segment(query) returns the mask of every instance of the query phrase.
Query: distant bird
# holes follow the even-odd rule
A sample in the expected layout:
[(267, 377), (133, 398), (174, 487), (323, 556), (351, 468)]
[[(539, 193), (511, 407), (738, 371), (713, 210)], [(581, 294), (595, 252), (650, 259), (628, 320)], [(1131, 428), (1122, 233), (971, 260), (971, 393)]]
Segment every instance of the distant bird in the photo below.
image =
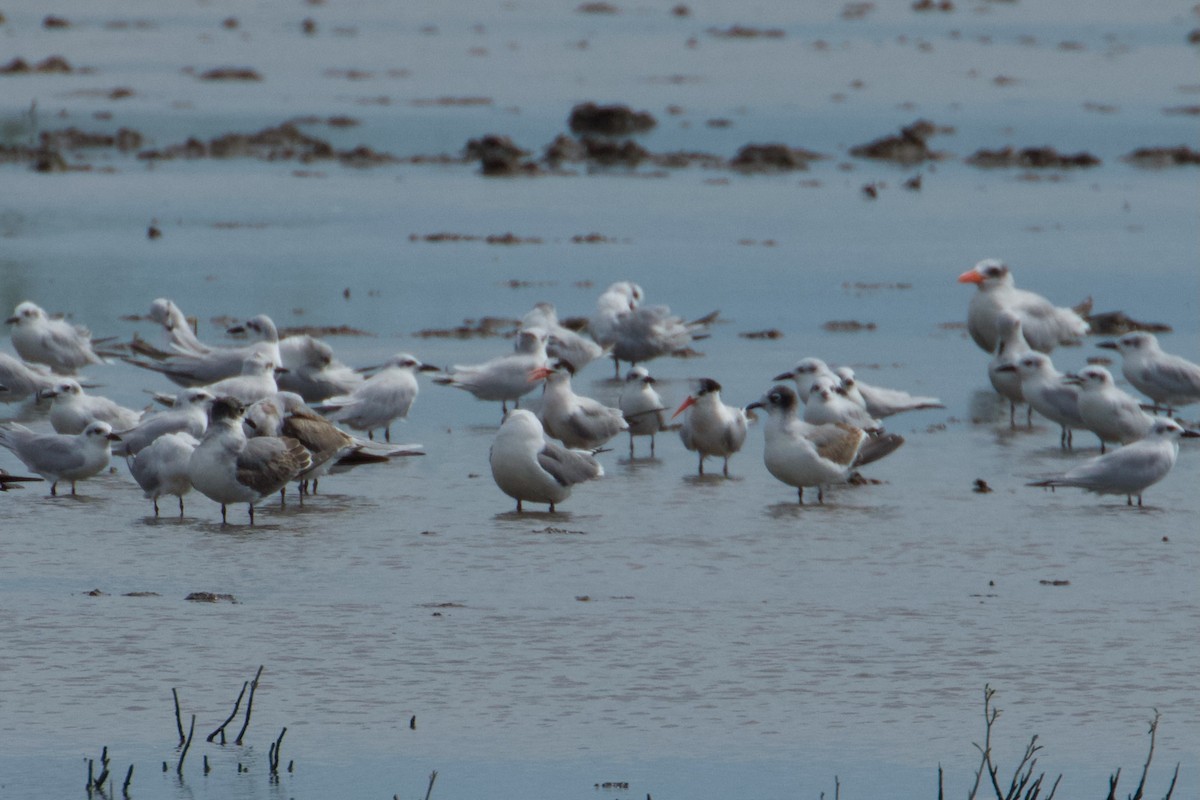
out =
[(616, 372), (615, 377), (620, 378), (620, 362), (625, 361), (633, 365), (685, 349), (694, 339), (699, 338), (716, 312), (689, 324), (664, 305), (648, 306), (641, 304), (643, 294), (640, 286), (626, 281), (611, 284), (597, 301), (597, 308), (589, 323), (589, 329), (594, 339), (602, 346), (610, 349)]
[(841, 387), (846, 396), (864, 408), (870, 417), (882, 419), (900, 413), (911, 411), (945, 408), (944, 404), (936, 397), (924, 396), (916, 396), (904, 391), (876, 386), (858, 380), (853, 370), (849, 367), (839, 366), (834, 371), (840, 380)]
[(742, 408), (725, 405), (720, 398), (721, 385), (710, 378), (701, 378), (697, 391), (687, 397), (674, 413), (672, 419), (687, 410), (680, 432), (680, 436), (687, 450), (697, 452), (699, 456), (698, 473), (704, 475), (704, 460), (710, 456), (723, 458), (723, 476), (728, 477), (728, 459), (743, 446), (747, 431), (747, 416)]
[(1038, 294), (1016, 288), (1012, 274), (1007, 266), (997, 259), (985, 259), (958, 277), (958, 282), (977, 284), (978, 290), (969, 303), (967, 324), (969, 333), (978, 346), (990, 354), (995, 352), (999, 336), (996, 316), (1006, 309), (1020, 318), (1025, 339), (1034, 350), (1049, 353), (1060, 344), (1077, 344), (1089, 331), (1088, 323), (1074, 310), (1055, 306)]
[[(332, 420), (344, 423), (354, 429), (367, 432), (372, 440), (374, 430), (383, 428), (385, 442), (390, 442), (390, 426), (393, 421), (406, 418), (419, 392), (415, 371), (437, 371), (436, 367), (424, 364), (413, 355), (401, 353), (390, 358), (377, 368), (373, 375), (347, 393), (329, 398), (319, 405), (318, 410), (329, 413)], [(524, 379), (528, 384), (528, 374)]]
[(111, 443), (119, 438), (108, 423), (96, 421), (88, 425), (82, 433), (72, 435), (43, 433), (37, 433), (17, 423), (9, 423), (0, 427), (0, 445), (10, 450), (31, 471), (51, 482), (51, 495), (55, 496), (58, 481), (70, 480), (72, 496), (76, 493), (76, 482), (89, 478), (109, 467)]
[(604, 470), (591, 452), (565, 448), (547, 438), (538, 417), (528, 410), (514, 409), (507, 414), (497, 433), (491, 448), (489, 459), (494, 480), (502, 491), (517, 501), (517, 512), (523, 512), (523, 502), (547, 503), (552, 514), (556, 506), (569, 496), (574, 485), (603, 476)]
[(823, 487), (849, 481), (855, 467), (880, 459), (897, 449), (905, 440), (894, 433), (871, 438), (862, 430), (846, 424), (829, 424), (815, 425), (805, 422), (798, 416), (799, 401), (796, 393), (787, 385), (776, 385), (760, 400), (750, 404), (746, 409), (763, 408), (768, 411), (768, 419), (764, 426), (764, 463), (770, 473), (782, 482), (798, 489), (798, 503), (803, 504), (804, 487), (817, 487), (818, 502), (823, 504)]
[(85, 393), (78, 381), (64, 377), (51, 388), (41, 393), (42, 398), (53, 398), (48, 418), (57, 434), (77, 434), (82, 432), (90, 422), (97, 420), (107, 422), (117, 431), (133, 427), (138, 423), (141, 413), (120, 405), (108, 398)]
[(343, 396), (351, 393), (365, 381), (362, 374), (337, 360), (330, 345), (310, 335), (284, 337), (279, 343), (282, 366), (285, 371), (276, 377), (280, 391), (293, 392), (299, 395), (308, 403), (318, 403), (336, 396)]
[(116, 456), (134, 456), (158, 438), (169, 433), (185, 432), (197, 440), (202, 438), (207, 428), (210, 405), (215, 398), (209, 391), (198, 388), (181, 390), (175, 397), (173, 405), (169, 409), (145, 416), (131, 428), (117, 431), (121, 441), (112, 449)]
[[(1015, 413), (1017, 404), (1026, 403), (1021, 387), (1021, 379), (1015, 368), (1020, 359), (1032, 351), (1025, 339), (1022, 330), (1021, 318), (1011, 311), (1000, 311), (996, 318), (998, 338), (994, 355), (988, 366), (989, 379), (996, 391), (1010, 401), (1010, 426), (1015, 427)], [(1032, 406), (1028, 406), (1027, 424), (1032, 425)], [(1014, 369), (1002, 369), (1009, 366)]]
[(1122, 371), (1126, 380), (1141, 392), (1151, 398), (1157, 406), (1165, 408), (1169, 415), (1176, 408), (1200, 401), (1200, 366), (1180, 356), (1164, 352), (1153, 334), (1146, 332), (1133, 332), (1124, 335), (1114, 342), (1101, 342), (1098, 347), (1117, 350), (1123, 357)]
[(619, 409), (608, 407), (594, 399), (576, 394), (571, 387), (571, 377), (574, 372), (573, 364), (557, 358), (550, 367), (541, 367), (532, 371), (530, 377), (536, 380), (545, 380), (545, 386), (540, 418), (546, 434), (561, 441), (567, 448), (590, 450), (598, 448), (629, 427)]
[(12, 317), (7, 319), (7, 323), (13, 326), (11, 334), (12, 344), (19, 356), (26, 361), (47, 365), (55, 371), (65, 374), (74, 374), (77, 370), (90, 364), (100, 364), (104, 361), (94, 351), (90, 333), (85, 327), (72, 324), (64, 320), (50, 318), (42, 308), (29, 301), (24, 301), (17, 306)]
[(518, 333), (515, 352), (481, 364), (471, 365), (455, 365), (434, 379), (435, 383), (465, 390), (481, 400), (502, 402), (502, 411), (507, 414), (509, 401), (519, 406), (519, 399), (537, 387), (537, 382), (530, 379), (530, 372), (545, 365), (547, 360), (546, 345), (548, 335), (543, 328), (525, 328)]
[(1079, 412), (1078, 402), (1080, 391), (1079, 387), (1066, 382), (1066, 376), (1055, 369), (1049, 357), (1043, 353), (1031, 352), (1022, 357), (1015, 366), (1000, 367), (1001, 372), (1014, 371), (1020, 376), (1022, 392), (1027, 402), (1041, 415), (1061, 426), (1060, 445), (1065, 449), (1072, 449), (1072, 430), (1087, 428)]
[(6, 353), (0, 352), (0, 402), (9, 403), (18, 403), (30, 398), (37, 398), (42, 392), (50, 390), (63, 377), (49, 372), (43, 367), (29, 365)]
[(1068, 376), (1066, 380), (1079, 386), (1078, 405), (1079, 414), (1085, 426), (1099, 437), (1101, 454), (1106, 451), (1105, 442), (1127, 444), (1142, 438), (1149, 432), (1154, 419), (1143, 410), (1138, 399), (1116, 387), (1111, 374), (1102, 367), (1093, 365), (1080, 370), (1075, 376)]
[(1176, 461), (1181, 437), (1200, 438), (1200, 432), (1186, 430), (1171, 418), (1155, 418), (1149, 433), (1143, 438), (1112, 452), (1092, 458), (1058, 477), (1026, 484), (1030, 486), (1047, 487), (1069, 486), (1100, 494), (1127, 495), (1127, 505), (1133, 505), (1133, 497), (1137, 496), (1137, 506), (1142, 507), (1142, 495), (1145, 489), (1161, 480), (1170, 472)]
[(665, 427), (667, 422), (665, 413), (667, 409), (655, 387), (655, 380), (644, 367), (636, 366), (627, 371), (624, 387), (619, 398), (618, 405), (623, 416), (628, 425), (630, 458), (634, 458), (634, 438), (640, 436), (650, 436), (650, 455), (653, 459), (655, 452), (655, 435)]
[(202, 352), (182, 351), (171, 354), (162, 354), (161, 358), (148, 361), (126, 356), (125, 361), (141, 368), (160, 373), (176, 384), (184, 387), (207, 386), (225, 379), (238, 377), (244, 374), (244, 364), (253, 357), (259, 356), (275, 368), (283, 367), (277, 331), (272, 319), (265, 315), (259, 315), (243, 323), (229, 328), (229, 332), (248, 336), (251, 340), (250, 344), (224, 347), (208, 347)]
[(870, 415), (864, 406), (859, 405), (849, 398), (842, 387), (840, 379), (821, 375), (814, 380), (803, 413), (804, 422), (815, 425), (828, 424), (846, 424), (869, 432), (882, 431), (882, 423)]
[(254, 504), (282, 489), (299, 474), (310, 467), (312, 462), (308, 451), (296, 439), (263, 437), (247, 440), (240, 423), (246, 407), (236, 398), (219, 396), (212, 405), (208, 429), (190, 459), (188, 473), (195, 489), (221, 505), (222, 523), (226, 522), (226, 505), (245, 501), (249, 507), (250, 524), (254, 524)]
[(183, 496), (193, 489), (189, 473), (190, 458), (200, 442), (190, 434), (183, 431), (163, 434), (126, 461), (130, 472), (143, 491), (146, 498), (152, 500), (155, 516), (159, 516), (158, 498), (167, 495), (177, 495), (181, 519), (184, 514)]
[(552, 358), (562, 359), (572, 364), (576, 371), (580, 371), (592, 361), (604, 355), (605, 349), (595, 341), (561, 325), (554, 305), (547, 302), (538, 302), (522, 319), (522, 328), (540, 328), (547, 332), (547, 355)]

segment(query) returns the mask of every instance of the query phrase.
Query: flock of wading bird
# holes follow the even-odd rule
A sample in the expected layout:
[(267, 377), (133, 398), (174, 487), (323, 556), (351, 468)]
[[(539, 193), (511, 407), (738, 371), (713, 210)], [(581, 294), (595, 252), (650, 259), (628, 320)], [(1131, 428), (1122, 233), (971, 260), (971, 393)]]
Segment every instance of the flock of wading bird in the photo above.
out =
[[(729, 458), (742, 448), (753, 408), (764, 411), (765, 467), (804, 501), (804, 488), (814, 488), (823, 504), (825, 486), (854, 481), (858, 469), (897, 450), (904, 438), (884, 431), (881, 419), (906, 411), (943, 407), (939, 400), (863, 383), (849, 370), (809, 357), (773, 379), (781, 382), (744, 409), (723, 403), (720, 383), (705, 377), (671, 415), (643, 363), (684, 349), (705, 333), (714, 316), (688, 323), (662, 305), (648, 305), (638, 284), (618, 281), (601, 294), (584, 334), (560, 324), (552, 304), (540, 303), (524, 317), (512, 351), (485, 363), (438, 369), (402, 352), (379, 366), (355, 370), (338, 361), (327, 343), (306, 334), (281, 339), (271, 318), (261, 315), (229, 330), (247, 342), (217, 347), (200, 341), (182, 311), (169, 299), (154, 300), (149, 315), (168, 337), (162, 350), (137, 337), (132, 343), (93, 340), (87, 329), (48, 315), (33, 302), (21, 302), (8, 322), (16, 358), (0, 351), (0, 402), (25, 402), (44, 412), (54, 432), (36, 431), (14, 422), (0, 424), (0, 443), (40, 478), (0, 472), (0, 488), (44, 478), (55, 496), (59, 482), (78, 482), (108, 469), (112, 454), (120, 455), (157, 513), (160, 496), (182, 497), (193, 489), (220, 504), (223, 523), (228, 504), (247, 503), (252, 524), (255, 504), (297, 482), (302, 499), (332, 467), (422, 453), (419, 445), (391, 444), (390, 424), (407, 416), (418, 393), (416, 371), (435, 371), (434, 383), (462, 389), (485, 401), (501, 402), (504, 416), (489, 453), (496, 485), (518, 503), (548, 504), (552, 512), (578, 484), (604, 475), (597, 454), (618, 434), (628, 433), (631, 459), (636, 437), (647, 437), (652, 458), (657, 433), (676, 428), (686, 449), (697, 453), (700, 475), (708, 458), (720, 458), (727, 477)], [(957, 278), (978, 287), (968, 307), (967, 326), (972, 339), (991, 356), (987, 373), (997, 392), (1011, 402), (1010, 423), (1015, 427), (1020, 404), (1061, 426), (1061, 447), (1071, 449), (1075, 430), (1089, 430), (1099, 438), (1101, 454), (1031, 486), (1068, 486), (1142, 501), (1143, 490), (1167, 476), (1177, 458), (1180, 438), (1200, 436), (1171, 418), (1173, 409), (1200, 401), (1200, 365), (1163, 351), (1152, 333), (1133, 332), (1098, 345), (1121, 353), (1123, 377), (1149, 401), (1118, 389), (1110, 372), (1094, 364), (1067, 375), (1056, 370), (1048, 354), (1061, 344), (1078, 344), (1090, 329), (1081, 314), (1016, 287), (1010, 269), (989, 258)], [(137, 411), (88, 392), (76, 373), (116, 358), (160, 374), (182, 388), (174, 396), (154, 395), (165, 409)], [(570, 382), (575, 373), (605, 355), (612, 359), (619, 380), (621, 362), (630, 363), (616, 409), (574, 391)], [(519, 408), (520, 398), (542, 386), (540, 412)], [(364, 441), (338, 425), (368, 434)]]

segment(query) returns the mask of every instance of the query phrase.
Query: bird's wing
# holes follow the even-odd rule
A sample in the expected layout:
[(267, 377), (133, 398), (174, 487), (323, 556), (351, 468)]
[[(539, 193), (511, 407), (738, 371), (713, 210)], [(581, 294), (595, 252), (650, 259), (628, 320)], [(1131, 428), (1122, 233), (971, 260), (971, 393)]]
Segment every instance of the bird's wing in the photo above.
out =
[(261, 495), (267, 495), (281, 488), (296, 475), (311, 466), (311, 455), (297, 440), (290, 438), (257, 437), (247, 441), (245, 448), (238, 455), (236, 465), (238, 482), (249, 487)]
[(546, 441), (537, 458), (539, 465), (549, 473), (560, 485), (568, 487), (603, 475), (603, 471), (599, 463), (591, 454), (581, 451), (568, 449), (550, 441)]
[(860, 429), (841, 423), (810, 426), (806, 433), (807, 438), (813, 443), (821, 457), (838, 464), (848, 465), (853, 462), (865, 433)]

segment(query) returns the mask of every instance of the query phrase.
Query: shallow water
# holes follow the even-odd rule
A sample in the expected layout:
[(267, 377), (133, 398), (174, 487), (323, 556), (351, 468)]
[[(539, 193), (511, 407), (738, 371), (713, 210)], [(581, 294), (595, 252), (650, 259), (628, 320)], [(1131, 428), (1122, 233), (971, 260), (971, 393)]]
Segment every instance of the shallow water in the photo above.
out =
[[(176, 798), (419, 794), (436, 768), (435, 797), (652, 796), (693, 798), (832, 794), (835, 774), (846, 797), (934, 796), (939, 762), (950, 793), (966, 793), (976, 768), (984, 683), (999, 689), (995, 747), (1004, 774), (1037, 732), (1042, 770), (1066, 773), (1058, 798), (1101, 797), (1113, 769), (1136, 783), (1154, 708), (1163, 713), (1148, 792), (1159, 796), (1182, 761), (1177, 798), (1200, 789), (1200, 707), (1195, 699), (1198, 448), (1189, 446), (1141, 510), (1071, 491), (1041, 492), (1023, 483), (1095, 452), (1086, 434), (1076, 455), (1060, 453), (1053, 425), (1012, 432), (986, 381), (985, 358), (959, 328), (971, 290), (953, 279), (982, 256), (1005, 257), (1021, 283), (1067, 305), (1082, 299), (1175, 327), (1163, 345), (1196, 359), (1199, 333), (1195, 169), (1138, 170), (1118, 158), (1138, 146), (1196, 142), (1195, 117), (1161, 111), (1195, 102), (1195, 52), (1182, 41), (1197, 20), (1183, 4), (1087, 4), (1087, 15), (991, 2), (933, 16), (882, 8), (858, 22), (785, 4), (693, 4), (689, 19), (638, 6), (601, 16), (540, 3), (494, 4), (463, 17), (437, 4), (322, 6), (199, 4), (165, 15), (156, 4), (124, 5), (119, 15), (67, 2), (68, 30), (42, 30), (40, 11), (9, 11), (0, 35), (29, 61), (59, 52), (92, 74), (0, 77), (0, 112), (17, 127), (35, 97), (41, 127), (138, 128), (154, 147), (231, 131), (251, 132), (299, 115), (352, 114), (361, 126), (314, 134), (403, 156), (457, 152), (468, 138), (497, 131), (535, 150), (564, 130), (570, 105), (584, 99), (626, 102), (660, 118), (645, 146), (733, 154), (744, 142), (781, 141), (834, 155), (803, 173), (759, 177), (697, 168), (483, 180), (472, 165), (350, 168), (250, 160), (145, 162), (101, 152), (92, 171), (47, 176), (4, 165), (0, 309), (30, 298), (107, 336), (157, 333), (124, 317), (167, 295), (200, 319), (202, 339), (221, 336), (211, 317), (268, 313), (281, 324), (348, 324), (374, 335), (331, 340), (341, 360), (357, 366), (406, 350), (433, 364), (478, 362), (509, 348), (505, 339), (424, 339), (414, 333), (488, 315), (517, 318), (540, 299), (584, 316), (609, 281), (631, 278), (686, 317), (722, 310), (702, 358), (652, 362), (668, 402), (681, 402), (693, 377), (717, 378), (728, 401), (745, 405), (805, 354), (853, 365), (863, 380), (940, 396), (948, 408), (892, 418), (906, 446), (868, 471), (882, 484), (828, 491), (826, 506), (803, 506), (761, 467), (762, 432), (754, 428), (728, 479), (695, 477), (695, 459), (668, 433), (652, 459), (629, 460), (625, 440), (614, 441), (603, 480), (579, 487), (557, 514), (517, 514), (489, 478), (486, 456), (500, 409), (428, 383), (396, 439), (424, 443), (428, 456), (328, 477), (304, 507), (265, 503), (252, 530), (239, 507), (224, 528), (214, 503), (189, 496), (185, 518), (155, 517), (122, 466), (58, 499), (36, 486), (0, 496), (8, 520), (0, 534), (0, 784), (15, 796), (63, 796), (83, 789), (87, 761), (109, 746), (118, 780), (132, 761), (135, 793)], [(1042, 145), (1095, 152), (1105, 165), (1085, 172), (979, 171), (954, 158), (919, 170), (847, 158), (845, 151), (921, 116), (956, 128), (932, 144), (961, 157), (983, 147)], [(172, 686), (206, 736), (260, 663), (266, 666), (245, 749), (195, 743), (177, 781)], [(108, 396), (135, 407), (167, 381), (118, 363), (87, 371)], [(248, 86), (199, 82), (181, 69), (252, 65), (268, 79)], [(267, 782), (266, 750), (284, 725), (293, 772)], [(783, 39), (720, 40), (705, 31), (738, 23), (785, 30)], [(538, 238), (519, 245), (421, 241), (434, 232)], [(593, 364), (576, 383), (615, 402), (608, 364)], [(1063, 370), (1099, 353), (1092, 342), (1054, 354)], [(873, 332), (828, 333), (827, 320), (875, 322)], [(232, 593), (237, 604), (184, 602), (191, 591)], [(436, 97), (491, 97), (479, 107), (414, 103)], [(362, 82), (328, 77), (329, 68), (372, 71)], [(49, 427), (36, 410), (5, 407), (0, 412)], [(129, 85), (135, 96), (110, 102), (94, 91)], [(736, 334), (772, 328), (785, 336), (760, 342)], [(305, 15), (320, 23), (315, 38), (298, 33)], [(921, 171), (920, 193), (899, 185)], [(860, 188), (884, 183), (874, 202)], [(976, 477), (996, 492), (973, 494)]]

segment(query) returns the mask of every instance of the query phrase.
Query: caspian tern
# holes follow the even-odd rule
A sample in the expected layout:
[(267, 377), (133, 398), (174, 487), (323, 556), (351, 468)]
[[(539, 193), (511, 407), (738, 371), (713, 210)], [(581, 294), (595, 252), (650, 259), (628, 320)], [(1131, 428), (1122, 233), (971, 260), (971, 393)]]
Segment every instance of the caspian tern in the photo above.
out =
[(1089, 325), (1077, 312), (1068, 308), (1055, 307), (1045, 298), (1035, 293), (1016, 288), (1012, 274), (1007, 266), (997, 259), (985, 259), (958, 277), (958, 282), (977, 284), (978, 290), (969, 302), (967, 323), (969, 333), (978, 346), (990, 354), (995, 352), (998, 339), (997, 317), (1000, 312), (1006, 310), (1015, 314), (1021, 319), (1024, 338), (1034, 350), (1048, 353), (1061, 344), (1076, 344), (1088, 333)]

